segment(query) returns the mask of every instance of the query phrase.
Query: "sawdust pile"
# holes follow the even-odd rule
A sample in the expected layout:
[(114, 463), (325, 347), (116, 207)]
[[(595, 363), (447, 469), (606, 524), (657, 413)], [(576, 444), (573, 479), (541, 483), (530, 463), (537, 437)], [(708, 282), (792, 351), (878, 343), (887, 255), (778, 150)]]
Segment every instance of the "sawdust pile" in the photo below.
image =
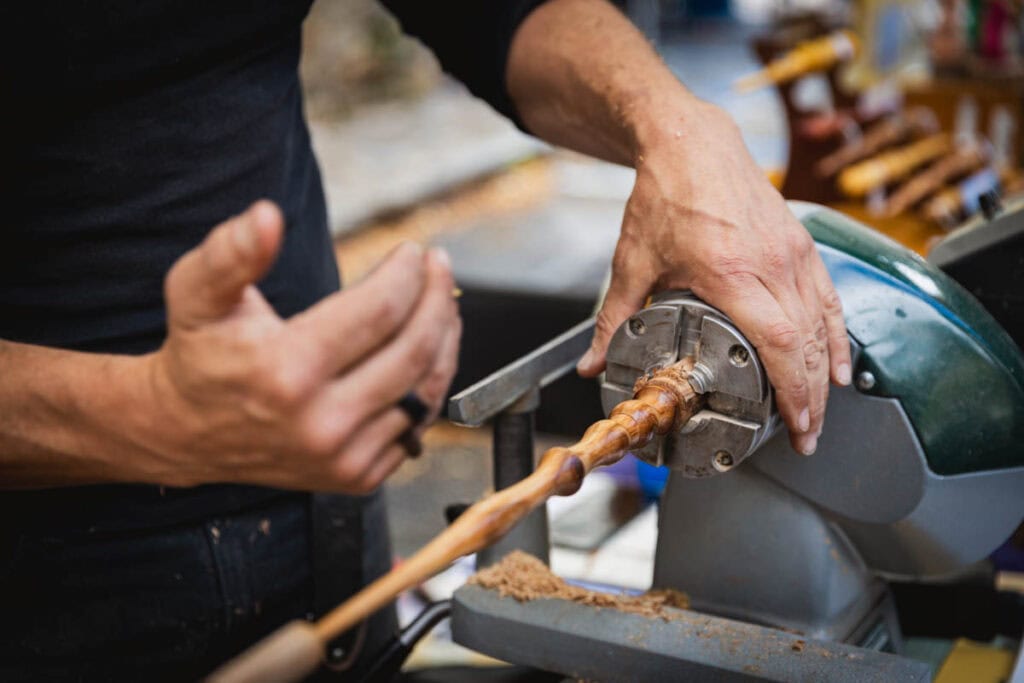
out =
[(636, 596), (622, 594), (616, 595), (592, 591), (568, 584), (562, 579), (551, 572), (549, 568), (536, 557), (520, 551), (513, 551), (496, 564), (482, 570), (470, 577), (468, 583), (498, 591), (502, 597), (511, 597), (520, 602), (549, 598), (566, 600), (601, 608), (608, 608), (652, 618), (656, 617), (668, 621), (678, 617), (666, 608), (686, 609), (689, 605), (689, 599), (683, 592), (667, 589), (652, 590)]

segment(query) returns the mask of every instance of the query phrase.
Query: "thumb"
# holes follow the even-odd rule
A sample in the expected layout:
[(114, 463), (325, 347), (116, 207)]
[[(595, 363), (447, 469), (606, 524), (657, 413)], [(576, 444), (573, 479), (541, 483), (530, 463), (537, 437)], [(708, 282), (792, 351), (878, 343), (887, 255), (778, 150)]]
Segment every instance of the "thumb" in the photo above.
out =
[[(612, 336), (623, 322), (643, 307), (653, 282), (637, 278), (622, 267), (617, 268), (613, 265), (610, 285), (596, 319), (595, 333), (589, 349), (577, 365), (577, 372), (584, 377), (594, 377), (604, 370), (606, 362), (606, 352)], [(624, 260), (616, 258), (616, 262), (620, 263)]]
[(170, 325), (192, 327), (224, 317), (238, 305), (246, 288), (260, 279), (272, 264), (279, 250), (283, 232), (283, 216), (275, 204), (267, 200), (260, 200), (251, 205), (246, 211), (216, 226), (200, 245), (183, 255), (172, 267), (165, 281), (165, 294)]

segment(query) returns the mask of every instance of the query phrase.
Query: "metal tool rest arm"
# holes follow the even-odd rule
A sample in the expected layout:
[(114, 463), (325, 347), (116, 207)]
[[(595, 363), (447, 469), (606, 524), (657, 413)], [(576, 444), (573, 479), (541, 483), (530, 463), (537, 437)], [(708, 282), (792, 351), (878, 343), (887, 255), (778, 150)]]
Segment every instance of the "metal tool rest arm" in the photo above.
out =
[[(525, 478), (534, 471), (534, 418), (540, 403), (540, 390), (572, 371), (589, 346), (594, 330), (595, 320), (589, 318), (525, 356), (502, 368), (452, 397), (448, 406), (448, 416), (451, 421), (476, 428), (493, 418), (493, 461), (495, 490), (501, 490)], [(492, 564), (513, 550), (518, 549), (530, 553), (547, 563), (549, 556), (549, 538), (546, 508), (542, 506), (531, 513), (519, 523), (504, 537), (477, 555), (477, 567), (483, 567)]]

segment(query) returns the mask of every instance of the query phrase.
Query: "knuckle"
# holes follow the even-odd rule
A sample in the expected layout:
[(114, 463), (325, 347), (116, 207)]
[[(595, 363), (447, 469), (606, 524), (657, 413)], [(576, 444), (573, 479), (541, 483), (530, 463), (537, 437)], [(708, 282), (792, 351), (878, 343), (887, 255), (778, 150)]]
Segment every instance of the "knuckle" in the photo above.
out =
[(371, 320), (376, 324), (382, 327), (391, 328), (398, 326), (402, 321), (402, 314), (401, 307), (394, 294), (389, 292), (383, 296), (375, 298), (370, 312)]
[(813, 240), (807, 231), (801, 228), (793, 231), (790, 240), (790, 248), (794, 254), (802, 258), (805, 258), (811, 255), (815, 248)]
[(331, 425), (325, 422), (314, 422), (309, 424), (301, 431), (299, 436), (300, 446), (305, 453), (315, 459), (326, 459), (336, 453), (342, 439), (337, 425)]
[(597, 315), (595, 324), (596, 332), (596, 336), (602, 339), (608, 338), (616, 331), (620, 324), (612, 315), (609, 310), (608, 306), (603, 306)]
[(410, 345), (406, 353), (406, 363), (413, 369), (421, 373), (431, 367), (435, 356), (436, 346), (432, 337), (427, 337), (422, 339), (417, 343)]
[(842, 314), (842, 303), (838, 294), (834, 288), (830, 286), (822, 298), (822, 305), (825, 312), (829, 315), (837, 316)]
[(364, 472), (359, 454), (354, 452), (349, 452), (340, 456), (333, 465), (331, 474), (338, 483), (353, 492), (359, 492), (359, 487), (363, 478)]
[(798, 351), (801, 343), (799, 331), (788, 321), (776, 321), (768, 325), (765, 331), (765, 341), (769, 346), (786, 353)]
[(809, 371), (817, 371), (821, 367), (824, 354), (824, 348), (818, 339), (810, 339), (803, 345), (803, 352), (806, 366)]
[(789, 394), (794, 397), (804, 397), (807, 395), (809, 387), (808, 381), (803, 373), (799, 373), (788, 382), (786, 386)]
[(307, 392), (307, 382), (303, 374), (281, 364), (259, 371), (258, 383), (262, 388), (264, 394), (272, 405), (282, 408), (289, 408), (298, 404), (305, 396)]

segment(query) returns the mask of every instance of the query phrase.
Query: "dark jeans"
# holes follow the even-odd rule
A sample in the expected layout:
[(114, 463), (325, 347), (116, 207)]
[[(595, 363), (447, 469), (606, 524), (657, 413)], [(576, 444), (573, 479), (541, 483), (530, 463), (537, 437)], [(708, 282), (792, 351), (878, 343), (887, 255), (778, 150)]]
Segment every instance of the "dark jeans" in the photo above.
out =
[[(306, 618), (323, 611), (387, 568), (389, 560), (382, 498), (315, 497), (328, 509), (315, 514), (314, 496), (284, 493), (245, 509), (188, 523), (150, 528), (101, 529), (68, 523), (67, 527), (9, 534), (0, 568), (0, 629), (0, 681), (193, 681), (289, 619)], [(392, 610), (379, 616), (365, 641), (363, 653), (372, 653), (395, 627)]]

